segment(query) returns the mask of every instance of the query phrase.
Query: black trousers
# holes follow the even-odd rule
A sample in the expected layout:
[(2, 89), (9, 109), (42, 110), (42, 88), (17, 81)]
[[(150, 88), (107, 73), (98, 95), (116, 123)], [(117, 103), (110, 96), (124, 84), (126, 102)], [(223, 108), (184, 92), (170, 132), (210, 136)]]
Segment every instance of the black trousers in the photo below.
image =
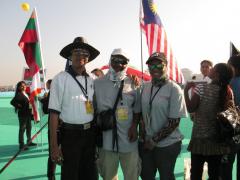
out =
[(95, 129), (91, 128), (86, 130), (72, 129), (67, 129), (61, 128), (61, 145), (63, 156), (63, 164), (61, 168), (61, 179), (64, 180), (97, 180), (98, 178), (97, 167), (96, 168), (95, 157), (96, 146), (95, 141)]
[(222, 155), (215, 155), (207, 156), (196, 154), (191, 153), (191, 180), (202, 180), (203, 167), (205, 162), (209, 163), (208, 164), (208, 174), (209, 180), (219, 180), (219, 173)]
[(19, 144), (21, 149), (24, 145), (24, 133), (26, 129), (27, 142), (29, 142), (31, 139), (31, 129), (32, 127), (31, 122), (31, 118), (29, 117), (19, 117), (19, 134), (18, 139), (19, 137)]
[[(233, 166), (235, 159), (236, 155), (237, 156), (237, 160), (236, 177), (238, 177), (233, 179), (240, 180), (240, 149), (237, 149), (237, 150), (227, 155), (226, 154), (222, 160), (221, 165), (221, 170), (220, 177), (221, 175), (221, 180), (232, 180), (232, 176)], [(235, 175), (234, 176), (235, 178)]]
[(142, 160), (142, 167), (141, 176), (142, 180), (155, 180), (157, 169), (160, 175), (160, 179), (163, 180), (175, 180), (174, 172), (176, 160), (181, 150), (181, 141), (176, 143), (175, 143), (166, 147), (156, 147), (152, 150), (147, 150), (143, 149), (143, 145), (141, 142), (139, 145), (139, 153)]

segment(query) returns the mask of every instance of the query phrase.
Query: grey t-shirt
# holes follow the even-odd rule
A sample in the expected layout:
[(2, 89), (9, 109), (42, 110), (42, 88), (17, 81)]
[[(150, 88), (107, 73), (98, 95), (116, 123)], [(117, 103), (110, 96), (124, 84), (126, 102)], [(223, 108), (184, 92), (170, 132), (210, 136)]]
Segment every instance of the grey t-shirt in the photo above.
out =
[[(152, 102), (152, 107), (150, 113), (150, 107), (149, 103), (150, 99), (152, 83), (148, 82), (143, 85), (141, 102), (143, 118), (145, 123), (146, 132), (147, 138), (151, 138), (163, 128), (167, 123), (169, 118), (180, 118), (187, 117), (187, 111), (184, 98), (183, 93), (179, 85), (174, 82), (170, 80), (166, 84), (162, 86), (157, 93), (158, 87), (153, 87), (151, 99), (154, 95), (156, 93), (155, 97)], [(157, 145), (159, 147), (165, 147), (182, 140), (183, 137), (178, 128), (175, 129), (169, 136), (160, 141)], [(149, 122), (149, 116), (151, 120)]]
[[(117, 108), (123, 108), (127, 109), (127, 119), (121, 120), (116, 112), (117, 124), (118, 141), (119, 147), (119, 152), (131, 152), (137, 150), (137, 141), (130, 143), (128, 137), (128, 131), (132, 123), (133, 116), (133, 112), (135, 113), (139, 113), (141, 108), (140, 103), (140, 94), (139, 89), (135, 88), (131, 80), (127, 76), (124, 80), (124, 86), (122, 96), (122, 100), (120, 97)], [(109, 80), (107, 75), (102, 78), (95, 80), (94, 85), (94, 91), (95, 95), (94, 100), (97, 106), (97, 112), (102, 112), (100, 111), (106, 110), (113, 107), (119, 90), (119, 87), (115, 85), (113, 81)], [(112, 130), (108, 130), (103, 132), (103, 149), (112, 151)]]

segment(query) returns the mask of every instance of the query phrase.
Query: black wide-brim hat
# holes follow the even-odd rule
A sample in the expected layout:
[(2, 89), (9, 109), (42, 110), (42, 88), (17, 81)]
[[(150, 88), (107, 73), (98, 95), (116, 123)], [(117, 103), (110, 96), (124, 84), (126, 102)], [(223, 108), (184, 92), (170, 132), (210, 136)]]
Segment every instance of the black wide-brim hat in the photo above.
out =
[(71, 43), (66, 46), (60, 51), (60, 55), (65, 58), (69, 60), (71, 60), (70, 57), (72, 53), (73, 50), (76, 49), (82, 48), (83, 49), (87, 49), (85, 50), (89, 51), (90, 57), (89, 55), (88, 62), (89, 62), (95, 59), (100, 53), (97, 49), (87, 43), (86, 39), (82, 37), (76, 37), (73, 42), (74, 43)]

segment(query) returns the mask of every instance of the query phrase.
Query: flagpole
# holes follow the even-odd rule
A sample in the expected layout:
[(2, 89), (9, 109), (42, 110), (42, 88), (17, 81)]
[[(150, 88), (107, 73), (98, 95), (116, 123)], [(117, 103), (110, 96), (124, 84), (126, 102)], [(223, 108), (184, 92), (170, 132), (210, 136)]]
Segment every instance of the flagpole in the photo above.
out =
[(41, 38), (40, 33), (41, 35), (38, 21), (37, 10), (35, 6), (34, 10), (36, 17), (36, 21), (37, 33), (39, 40), (39, 44), (40, 50), (41, 54), (40, 52), (42, 66), (43, 76), (44, 86), (44, 90), (46, 90), (46, 83), (45, 70), (45, 66), (42, 53)]
[[(142, 39), (142, 32), (143, 34), (142, 29), (140, 26), (140, 39), (141, 43), (140, 41), (141, 48), (140, 46), (141, 50), (141, 65), (142, 79), (142, 83), (141, 83), (143, 86), (143, 54)], [(142, 0), (140, 0), (140, 4), (139, 19), (139, 25), (141, 25), (142, 11)]]
[[(46, 90), (46, 83), (45, 70), (45, 66), (42, 53), (43, 51), (42, 52), (41, 40), (40, 29), (38, 19), (37, 10), (35, 6), (34, 9), (34, 10), (36, 18), (36, 23), (37, 33), (39, 41), (40, 54), (42, 66), (43, 81), (44, 85), (43, 85), (45, 92)], [(40, 128), (42, 124), (41, 120), (42, 122), (42, 116), (43, 118), (42, 111), (41, 109), (40, 112)], [(41, 133), (41, 146), (43, 146), (43, 138)], [(38, 106), (36, 107), (40, 107), (39, 104), (39, 102), (37, 98), (37, 102)], [(41, 84), (41, 79), (40, 82)]]

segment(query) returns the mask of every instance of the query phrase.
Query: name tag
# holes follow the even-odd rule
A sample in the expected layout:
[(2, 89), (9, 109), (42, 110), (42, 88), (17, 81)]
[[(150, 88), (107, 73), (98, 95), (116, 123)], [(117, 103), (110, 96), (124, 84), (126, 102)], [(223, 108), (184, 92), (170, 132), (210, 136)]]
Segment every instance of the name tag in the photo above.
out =
[(125, 106), (120, 106), (119, 108), (118, 106), (116, 113), (117, 111), (117, 119), (120, 121), (124, 121), (128, 120), (128, 108)]
[(86, 113), (89, 114), (93, 114), (93, 105), (91, 101), (85, 101), (85, 105)]

